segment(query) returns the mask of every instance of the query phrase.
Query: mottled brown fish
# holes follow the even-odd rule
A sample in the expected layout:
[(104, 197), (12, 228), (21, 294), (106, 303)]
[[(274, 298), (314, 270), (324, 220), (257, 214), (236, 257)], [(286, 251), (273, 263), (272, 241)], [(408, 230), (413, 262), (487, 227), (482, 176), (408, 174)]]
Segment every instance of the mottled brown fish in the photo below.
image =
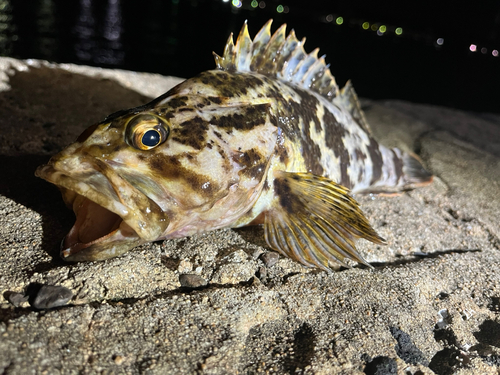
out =
[(317, 57), (318, 48), (307, 55), (293, 30), (286, 36), (284, 24), (271, 36), (269, 20), (252, 41), (245, 23), (234, 46), (231, 34), (222, 56), (215, 55), (216, 68), (185, 81), (148, 104), (114, 114), (83, 132), (75, 142), (36, 170), (36, 174), (59, 187), (66, 203), (76, 213), (76, 223), (62, 242), (61, 255), (67, 261), (101, 260), (117, 256), (143, 243), (187, 236), (221, 228), (263, 224), (267, 245), (304, 265), (328, 270), (335, 262), (345, 265), (345, 258), (367, 264), (355, 249), (354, 239), (363, 238), (376, 243), (385, 242), (372, 228), (349, 192), (397, 192), (430, 182), (432, 178), (416, 158), (397, 149), (388, 149), (375, 141), (360, 109), (356, 95), (350, 84), (339, 90), (324, 60)]

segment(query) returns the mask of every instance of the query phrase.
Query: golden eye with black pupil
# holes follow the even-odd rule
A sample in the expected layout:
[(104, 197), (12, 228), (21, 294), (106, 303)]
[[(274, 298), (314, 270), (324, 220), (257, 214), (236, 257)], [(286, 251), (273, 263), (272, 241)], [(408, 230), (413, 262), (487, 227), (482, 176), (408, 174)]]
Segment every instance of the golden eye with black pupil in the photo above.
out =
[(155, 129), (153, 129), (145, 132), (142, 137), (141, 142), (144, 146), (149, 147), (153, 147), (157, 146), (160, 142), (161, 140), (161, 136), (159, 132)]
[(161, 144), (167, 139), (169, 132), (169, 127), (163, 119), (155, 115), (149, 114), (141, 114), (130, 119), (127, 125), (126, 132), (126, 137), (127, 143), (135, 148), (142, 150), (149, 150)]

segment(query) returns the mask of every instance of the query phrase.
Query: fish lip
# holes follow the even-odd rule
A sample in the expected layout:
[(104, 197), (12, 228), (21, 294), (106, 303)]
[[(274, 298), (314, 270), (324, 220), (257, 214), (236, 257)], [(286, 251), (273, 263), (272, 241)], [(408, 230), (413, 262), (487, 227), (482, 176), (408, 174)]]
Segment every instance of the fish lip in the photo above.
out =
[[(99, 260), (114, 257), (142, 243), (157, 240), (168, 227), (169, 221), (167, 214), (155, 202), (124, 179), (109, 165), (104, 161), (93, 157), (80, 157), (78, 166), (83, 166), (78, 169), (74, 167), (74, 159), (70, 162), (64, 161), (65, 157), (59, 158), (55, 157), (46, 164), (37, 168), (35, 175), (44, 179), (61, 188), (67, 206), (72, 206), (79, 195), (118, 216), (124, 221), (118, 228), (103, 236), (86, 244), (75, 244), (65, 249), (61, 249), (61, 256), (66, 260)], [(113, 246), (113, 241), (122, 243), (119, 251), (108, 249)], [(125, 247), (124, 242), (135, 243)], [(76, 213), (77, 208), (73, 207)]]
[[(80, 225), (76, 222), (68, 234), (62, 239), (60, 249), (60, 257), (69, 262), (84, 261), (97, 261), (112, 258), (122, 254), (143, 242), (137, 234), (120, 218), (120, 222), (117, 228), (102, 236), (88, 242), (81, 241), (80, 236)], [(128, 231), (122, 227), (128, 228)]]

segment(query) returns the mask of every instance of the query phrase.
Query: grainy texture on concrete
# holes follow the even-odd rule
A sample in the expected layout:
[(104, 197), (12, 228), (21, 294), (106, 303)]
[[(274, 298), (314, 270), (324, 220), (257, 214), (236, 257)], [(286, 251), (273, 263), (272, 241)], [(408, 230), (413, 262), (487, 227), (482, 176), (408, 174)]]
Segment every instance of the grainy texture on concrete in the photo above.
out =
[[(66, 264), (58, 258), (58, 244), (73, 223), (73, 215), (64, 205), (56, 188), (33, 175), (35, 168), (77, 137), (86, 127), (117, 110), (141, 104), (162, 93), (179, 80), (155, 75), (31, 61), (25, 62), (1, 58), (0, 71), (0, 291), (0, 374), (175, 373), (232, 374), (240, 373), (371, 374), (498, 374), (500, 362), (500, 185), (500, 117), (396, 101), (363, 101), (367, 115), (378, 138), (389, 145), (396, 145), (417, 151), (436, 177), (433, 185), (394, 197), (364, 196), (357, 197), (372, 224), (389, 243), (382, 247), (361, 241), (358, 247), (375, 268), (358, 267), (329, 274), (305, 268), (285, 258), (261, 257), (267, 250), (261, 227), (217, 231), (201, 236), (144, 245), (119, 258), (103, 262)], [(75, 294), (67, 306), (38, 311), (21, 298), (31, 288), (46, 284), (64, 286)], [(8, 302), (10, 297), (20, 304), (19, 308)]]

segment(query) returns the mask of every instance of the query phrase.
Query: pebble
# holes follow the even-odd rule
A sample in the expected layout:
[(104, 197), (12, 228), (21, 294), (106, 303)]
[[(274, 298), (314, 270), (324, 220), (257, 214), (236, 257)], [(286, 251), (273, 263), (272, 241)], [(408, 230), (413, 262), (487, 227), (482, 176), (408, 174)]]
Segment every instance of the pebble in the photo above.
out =
[(194, 274), (182, 274), (179, 276), (179, 280), (182, 287), (186, 287), (193, 288), (202, 287), (207, 285), (207, 281), (202, 277), (198, 275)]
[(275, 265), (279, 259), (279, 255), (277, 253), (273, 252), (267, 252), (263, 254), (262, 254), (260, 258), (264, 263), (266, 266), (267, 267), (271, 267)]
[(73, 292), (67, 288), (62, 286), (43, 285), (38, 291), (32, 302), (30, 302), (31, 306), (39, 310), (48, 309), (65, 305), (69, 302), (73, 296)]
[(123, 356), (117, 355), (115, 357), (114, 355), (114, 360), (115, 364), (120, 365), (122, 365), (125, 359)]
[(21, 293), (20, 293), (12, 292), (14, 293), (10, 293), (7, 299), (8, 299), (8, 301), (16, 307), (19, 307), (22, 303), (27, 301), (29, 297)]
[(264, 267), (259, 267), (258, 274), (259, 279), (261, 280), (265, 280), (267, 277), (267, 269)]

